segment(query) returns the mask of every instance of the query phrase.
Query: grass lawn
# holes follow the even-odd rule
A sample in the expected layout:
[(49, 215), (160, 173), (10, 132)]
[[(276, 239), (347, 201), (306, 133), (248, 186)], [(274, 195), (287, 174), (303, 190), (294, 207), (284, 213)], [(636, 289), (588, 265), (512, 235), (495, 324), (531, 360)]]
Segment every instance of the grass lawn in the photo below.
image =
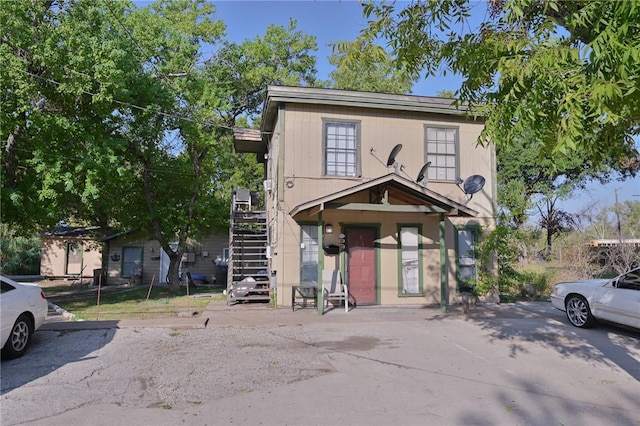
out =
[(182, 312), (194, 312), (199, 315), (212, 300), (224, 300), (226, 296), (222, 295), (222, 290), (201, 286), (189, 289), (189, 296), (184, 286), (178, 294), (170, 293), (166, 286), (153, 287), (150, 294), (148, 286), (140, 286), (114, 289), (106, 287), (99, 294), (96, 288), (89, 289), (85, 286), (75, 285), (71, 287), (67, 285), (44, 288), (45, 292), (52, 302), (75, 315), (75, 319), (92, 320), (147, 319), (173, 317)]

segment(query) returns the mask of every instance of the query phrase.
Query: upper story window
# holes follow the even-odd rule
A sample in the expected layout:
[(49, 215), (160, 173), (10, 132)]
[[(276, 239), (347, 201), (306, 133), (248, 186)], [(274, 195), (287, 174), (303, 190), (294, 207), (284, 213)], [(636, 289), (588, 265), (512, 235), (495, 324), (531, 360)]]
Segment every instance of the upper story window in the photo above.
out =
[(359, 172), (359, 132), (360, 124), (356, 122), (328, 121), (324, 121), (324, 176), (358, 176)]
[(458, 128), (450, 127), (435, 127), (425, 126), (426, 152), (426, 161), (432, 163), (428, 170), (428, 180), (434, 180), (455, 181), (459, 174), (457, 170), (458, 140)]

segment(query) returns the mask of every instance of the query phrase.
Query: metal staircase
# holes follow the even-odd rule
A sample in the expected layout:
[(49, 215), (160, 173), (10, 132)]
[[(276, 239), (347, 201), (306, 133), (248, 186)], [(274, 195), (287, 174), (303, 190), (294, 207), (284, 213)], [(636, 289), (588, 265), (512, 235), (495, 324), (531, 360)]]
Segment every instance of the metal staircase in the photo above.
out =
[(269, 260), (267, 256), (268, 238), (266, 212), (260, 209), (259, 203), (256, 196), (245, 189), (239, 189), (233, 192), (231, 207), (229, 242), (229, 255), (227, 283), (227, 304), (242, 302), (257, 301), (270, 302), (271, 294), (269, 274)]

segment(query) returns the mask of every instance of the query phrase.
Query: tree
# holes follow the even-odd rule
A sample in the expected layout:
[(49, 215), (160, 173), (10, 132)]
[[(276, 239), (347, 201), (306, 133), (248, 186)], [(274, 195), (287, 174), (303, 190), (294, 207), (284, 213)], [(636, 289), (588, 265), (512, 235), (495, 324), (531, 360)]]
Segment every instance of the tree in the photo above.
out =
[(121, 229), (139, 229), (158, 240), (170, 259), (169, 288), (178, 288), (178, 265), (188, 242), (213, 228), (227, 228), (231, 185), (254, 186), (260, 175), (259, 163), (247, 156), (241, 158), (232, 153), (230, 129), (239, 121), (255, 121), (267, 84), (281, 81), (287, 84), (313, 83), (315, 74), (315, 58), (308, 53), (316, 48), (315, 40), (295, 30), (294, 21), (288, 28), (270, 27), (264, 37), (234, 45), (223, 41), (224, 23), (214, 20), (214, 7), (203, 0), (158, 1), (140, 10), (130, 3), (110, 0), (97, 1), (74, 0), (57, 2), (3, 3), (1, 13), (5, 30), (0, 59), (10, 65), (8, 76), (2, 73), (2, 92), (3, 130), (2, 220), (22, 229), (44, 227), (70, 217)]
[[(328, 62), (337, 68), (330, 72), (329, 76), (332, 81), (330, 84), (332, 88), (341, 89), (400, 94), (410, 93), (415, 79), (405, 72), (398, 70), (389, 56), (385, 54), (381, 57), (376, 57), (377, 46), (369, 43), (365, 44), (356, 41), (353, 45), (349, 45), (348, 49), (352, 50), (357, 56), (347, 57), (345, 53), (335, 50), (330, 57)], [(348, 42), (342, 42), (342, 46), (347, 46)]]
[(620, 237), (624, 239), (629, 238), (640, 238), (640, 201), (636, 201), (626, 200), (618, 206), (620, 223), (621, 235), (618, 234), (617, 225), (618, 219), (616, 216), (616, 206), (590, 206), (582, 211), (577, 216), (584, 232), (592, 239), (616, 239)]
[[(412, 75), (424, 72), (430, 76), (440, 71), (458, 73), (464, 81), (457, 93), (459, 100), (486, 118), (486, 126), (481, 137), (482, 144), (492, 141), (499, 145), (511, 145), (522, 139), (534, 140), (540, 156), (566, 159), (583, 152), (593, 158), (593, 164), (611, 166), (627, 175), (638, 171), (639, 162), (633, 139), (640, 131), (640, 4), (635, 1), (492, 0), (487, 3), (487, 10), (474, 11), (477, 2), (454, 0), (426, 0), (407, 3), (369, 3), (364, 6), (364, 15), (371, 21), (353, 45), (366, 44), (381, 37), (388, 41), (388, 47), (398, 66)], [(344, 43), (337, 48), (357, 58), (357, 52)], [(485, 17), (477, 24), (469, 18), (474, 14)], [(384, 57), (387, 53), (380, 47), (377, 57)]]
[(119, 173), (126, 172), (122, 166), (123, 141), (113, 135), (116, 107), (114, 98), (127, 103), (131, 89), (141, 86), (131, 53), (135, 49), (128, 38), (112, 36), (118, 27), (108, 17), (104, 6), (122, 9), (123, 3), (106, 1), (100, 8), (92, 2), (57, 1), (29, 2), (3, 2), (0, 6), (0, 19), (3, 29), (0, 56), (3, 70), (0, 74), (2, 123), (2, 207), (3, 222), (15, 225), (22, 231), (38, 231), (65, 218), (80, 216), (106, 224), (111, 200), (96, 196), (104, 190), (113, 190)]
[(533, 139), (515, 139), (510, 145), (499, 145), (496, 150), (497, 162), (498, 196), (499, 206), (514, 227), (521, 227), (528, 220), (530, 212), (541, 198), (555, 197), (567, 198), (577, 189), (584, 189), (587, 183), (591, 181), (597, 181), (604, 184), (620, 173), (609, 166), (596, 164), (591, 156), (585, 150), (577, 150), (572, 157), (554, 156), (539, 156), (540, 143)]
[(556, 207), (556, 204), (559, 198), (556, 196), (551, 196), (545, 198), (542, 202), (537, 205), (540, 217), (539, 215), (538, 225), (542, 228), (546, 230), (546, 247), (545, 252), (547, 256), (551, 253), (554, 236), (568, 231), (575, 227), (576, 222), (572, 214)]
[(450, 90), (441, 90), (443, 91), (439, 91), (437, 94), (438, 97), (451, 98), (455, 98), (455, 92)]
[(640, 201), (636, 201), (626, 200), (620, 206), (620, 219), (622, 224), (621, 229), (623, 238), (640, 238)]
[(585, 208), (576, 215), (576, 219), (579, 225), (581, 232), (591, 239), (606, 239), (616, 234), (616, 227), (610, 216), (610, 212), (608, 208), (603, 209), (599, 208), (595, 205), (590, 205)]
[(24, 237), (15, 235), (4, 222), (0, 227), (0, 273), (4, 275), (18, 274), (21, 275), (35, 275), (39, 274), (40, 264), (41, 238), (37, 237)]

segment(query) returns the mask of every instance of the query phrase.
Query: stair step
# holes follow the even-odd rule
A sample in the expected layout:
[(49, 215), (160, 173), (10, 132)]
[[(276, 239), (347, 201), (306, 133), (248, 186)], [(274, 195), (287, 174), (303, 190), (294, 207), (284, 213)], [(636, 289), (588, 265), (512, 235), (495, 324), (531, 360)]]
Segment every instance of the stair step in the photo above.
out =
[[(227, 302), (243, 301), (271, 301), (270, 275), (267, 271), (268, 267), (268, 259), (266, 258), (268, 241), (268, 228), (266, 211), (242, 211), (234, 210), (231, 215), (231, 220), (229, 244), (229, 259), (227, 279), (229, 284), (227, 287), (228, 291)], [(252, 282), (243, 281), (246, 277), (251, 277), (257, 280)], [(244, 297), (239, 294), (246, 294)], [(238, 294), (236, 298), (234, 292)]]

